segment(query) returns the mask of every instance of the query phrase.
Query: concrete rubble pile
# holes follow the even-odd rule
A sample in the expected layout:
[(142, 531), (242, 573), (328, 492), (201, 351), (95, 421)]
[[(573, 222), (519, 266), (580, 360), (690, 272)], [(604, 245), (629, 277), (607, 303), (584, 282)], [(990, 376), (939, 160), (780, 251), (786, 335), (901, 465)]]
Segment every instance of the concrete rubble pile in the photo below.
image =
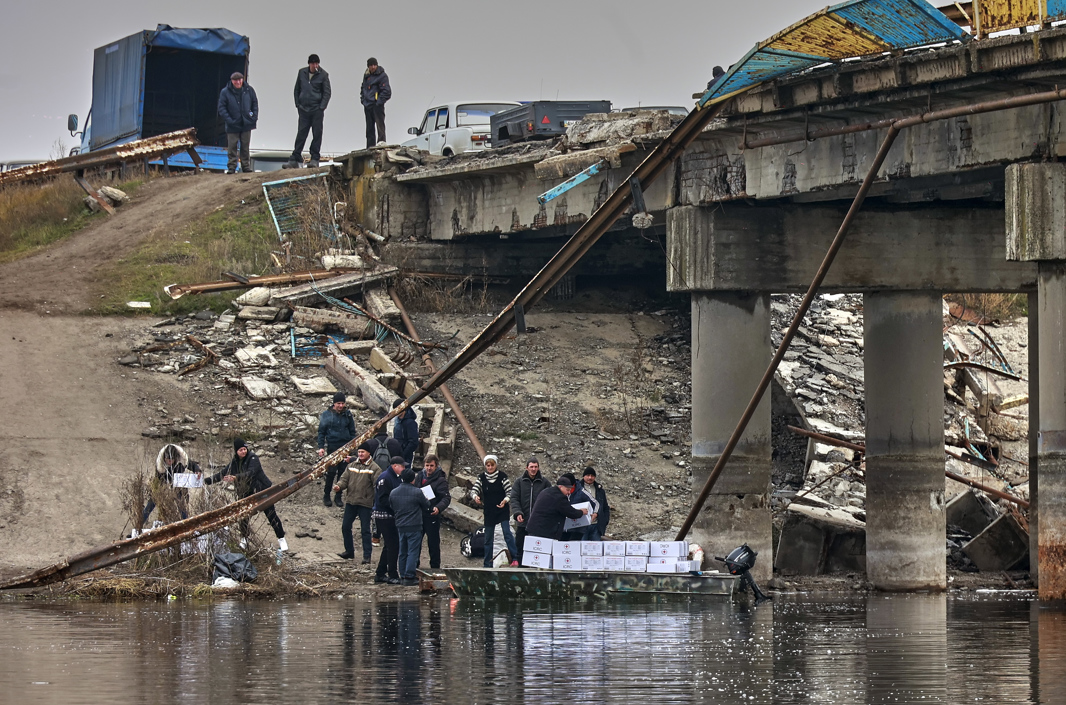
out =
[[(781, 542), (777, 550), (776, 567), (783, 575), (864, 571), (865, 538), (865, 464), (862, 452), (810, 439), (801, 486), (778, 485), (774, 497)], [(818, 297), (779, 369), (776, 379), (793, 403), (804, 428), (862, 446), (865, 434), (862, 295), (832, 294)], [(1023, 380), (1007, 381), (984, 372), (965, 368), (945, 370), (945, 442), (947, 453), (983, 461), (980, 465), (948, 457), (945, 469), (1028, 500), (1027, 466), (1011, 459), (1027, 458), (1027, 426)], [(948, 535), (946, 548), (950, 565), (959, 570), (1006, 570), (1025, 563), (1028, 555), (1025, 520), (1010, 502), (989, 497), (947, 478), (946, 489)], [(1024, 319), (996, 329), (1010, 365), (1024, 377), (1027, 328)], [(951, 317), (945, 304), (945, 362), (957, 361), (960, 349), (966, 360), (988, 361), (962, 345), (961, 336), (974, 340), (968, 329), (974, 327)], [(777, 346), (799, 303), (798, 295), (779, 295), (772, 300), (773, 344)], [(1007, 398), (1016, 400), (1011, 412), (1017, 419), (1004, 417), (993, 410)]]

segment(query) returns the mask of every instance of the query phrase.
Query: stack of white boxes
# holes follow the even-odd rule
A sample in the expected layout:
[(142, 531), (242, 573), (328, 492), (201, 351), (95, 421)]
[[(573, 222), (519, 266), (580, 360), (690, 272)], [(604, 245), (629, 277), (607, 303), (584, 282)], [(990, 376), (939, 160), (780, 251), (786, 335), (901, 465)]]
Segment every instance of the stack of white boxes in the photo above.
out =
[(687, 542), (674, 542), (606, 541), (598, 542), (562, 541), (526, 536), (523, 548), (522, 565), (528, 567), (594, 572), (645, 572), (664, 573), (687, 572), (701, 569), (696, 561), (687, 560), (689, 548)]

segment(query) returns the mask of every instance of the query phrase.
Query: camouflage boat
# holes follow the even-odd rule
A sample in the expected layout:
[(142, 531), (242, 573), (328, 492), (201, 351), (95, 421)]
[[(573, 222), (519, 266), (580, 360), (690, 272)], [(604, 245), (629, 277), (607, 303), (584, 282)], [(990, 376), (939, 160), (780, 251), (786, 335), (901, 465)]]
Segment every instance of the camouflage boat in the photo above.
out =
[(446, 568), (442, 570), (447, 576), (456, 595), (464, 596), (542, 599), (549, 598), (571, 599), (577, 596), (608, 597), (614, 595), (631, 594), (732, 597), (740, 577), (724, 573), (653, 573), (564, 571), (527, 568)]

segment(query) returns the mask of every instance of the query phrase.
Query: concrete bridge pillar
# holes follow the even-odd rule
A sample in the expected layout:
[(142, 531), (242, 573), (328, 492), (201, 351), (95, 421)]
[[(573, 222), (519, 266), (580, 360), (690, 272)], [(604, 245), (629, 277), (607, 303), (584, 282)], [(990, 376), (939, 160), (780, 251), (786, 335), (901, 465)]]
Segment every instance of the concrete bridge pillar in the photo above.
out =
[[(771, 359), (770, 334), (770, 294), (714, 293), (693, 292), (692, 297), (692, 465), (694, 490), (699, 492), (719, 457)], [(769, 501), (771, 477), (771, 416), (770, 395), (766, 393), (693, 527), (690, 540), (700, 543), (708, 556), (720, 556), (745, 542), (760, 554), (752, 574), (758, 582), (772, 578), (772, 519)]]
[(1030, 379), (1036, 377), (1037, 395), (1029, 400), (1036, 413), (1030, 417), (1030, 434), (1036, 434), (1036, 465), (1030, 468), (1031, 480), (1038, 475), (1038, 506), (1030, 517), (1030, 532), (1036, 532), (1039, 596), (1045, 600), (1066, 600), (1066, 165), (1053, 163), (1011, 165), (1006, 169), (1005, 192), (1007, 255), (1008, 260), (1038, 262), (1036, 314), (1037, 361), (1030, 360)]
[(867, 521), (866, 555), (868, 580), (877, 588), (884, 590), (946, 589), (944, 474), (942, 301), (939, 293), (915, 292), (866, 293), (864, 301)]

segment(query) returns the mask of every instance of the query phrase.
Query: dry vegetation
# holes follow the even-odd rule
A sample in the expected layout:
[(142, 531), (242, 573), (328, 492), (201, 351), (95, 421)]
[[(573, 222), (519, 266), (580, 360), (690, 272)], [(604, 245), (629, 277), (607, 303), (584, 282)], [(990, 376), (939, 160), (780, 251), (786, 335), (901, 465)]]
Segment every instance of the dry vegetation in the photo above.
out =
[(84, 194), (69, 176), (62, 176), (41, 184), (16, 184), (0, 189), (0, 262), (11, 261), (27, 255), (58, 241), (84, 227), (93, 216), (89, 214), (83, 203)]
[(1028, 299), (1026, 294), (1020, 293), (987, 293), (983, 294), (951, 294), (944, 296), (947, 301), (959, 304), (985, 318), (998, 321), (1007, 321), (1027, 314)]

